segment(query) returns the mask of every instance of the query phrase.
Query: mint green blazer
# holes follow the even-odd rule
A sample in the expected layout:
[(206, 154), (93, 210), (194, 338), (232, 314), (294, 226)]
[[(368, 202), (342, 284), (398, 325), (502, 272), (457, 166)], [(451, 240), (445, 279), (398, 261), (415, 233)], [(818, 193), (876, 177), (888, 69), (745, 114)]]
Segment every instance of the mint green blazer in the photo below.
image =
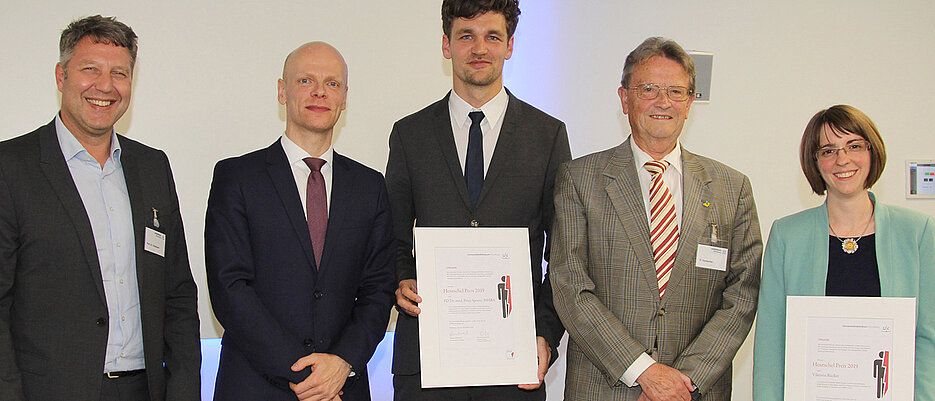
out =
[[(785, 311), (787, 295), (800, 296), (816, 296), (825, 294), (828, 260), (828, 217), (826, 204), (776, 220), (771, 230), (765, 252), (758, 305), (758, 315), (755, 334), (753, 385), (755, 401), (783, 400), (784, 382)], [(875, 248), (881, 284), (881, 294), (885, 297), (915, 297), (917, 301), (917, 316), (915, 374), (915, 400), (935, 400), (935, 218), (914, 211), (875, 202)]]

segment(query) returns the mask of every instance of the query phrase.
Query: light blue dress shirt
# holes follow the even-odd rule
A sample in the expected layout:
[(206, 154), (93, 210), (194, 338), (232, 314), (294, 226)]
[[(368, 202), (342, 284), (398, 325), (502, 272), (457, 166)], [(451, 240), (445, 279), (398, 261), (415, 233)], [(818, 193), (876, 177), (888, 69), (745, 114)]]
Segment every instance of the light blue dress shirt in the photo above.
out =
[(55, 123), (58, 140), (65, 160), (83, 203), (90, 221), (101, 270), (109, 318), (108, 337), (103, 372), (131, 371), (145, 368), (143, 351), (139, 296), (137, 281), (135, 254), (135, 240), (130, 203), (121, 161), (121, 149), (116, 133), (111, 133), (111, 153), (103, 167), (78, 141), (62, 122), (60, 116), (56, 116)]

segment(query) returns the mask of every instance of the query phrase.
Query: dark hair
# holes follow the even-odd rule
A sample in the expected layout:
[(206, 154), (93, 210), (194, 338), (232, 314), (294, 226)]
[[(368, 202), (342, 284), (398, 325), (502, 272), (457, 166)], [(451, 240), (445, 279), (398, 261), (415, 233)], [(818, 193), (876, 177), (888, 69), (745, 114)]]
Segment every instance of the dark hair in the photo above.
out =
[(489, 12), (494, 12), (502, 14), (506, 20), (508, 38), (512, 37), (518, 23), (518, 19), (520, 12), (518, 0), (444, 0), (441, 11), (442, 15), (443, 31), (446, 36), (450, 37), (453, 21), (458, 18), (470, 19), (482, 14)]
[(626, 58), (620, 85), (628, 89), (633, 70), (638, 64), (655, 56), (661, 56), (677, 62), (683, 67), (690, 77), (689, 86), (689, 90), (693, 92), (695, 91), (696, 72), (693, 60), (681, 46), (673, 40), (660, 37), (650, 37), (645, 40), (635, 49)]
[(137, 53), (137, 36), (130, 27), (118, 21), (113, 17), (103, 17), (99, 15), (95, 15), (72, 21), (62, 32), (60, 40), (60, 62), (64, 68), (74, 53), (74, 49), (79, 41), (88, 36), (92, 37), (95, 43), (102, 43), (127, 48), (130, 54), (131, 68), (135, 65)]
[(820, 146), (822, 128), (827, 126), (837, 135), (849, 133), (858, 135), (870, 143), (871, 161), (870, 169), (863, 187), (868, 189), (879, 179), (886, 164), (886, 153), (884, 143), (876, 126), (868, 116), (859, 110), (849, 105), (836, 105), (815, 114), (808, 123), (802, 137), (800, 147), (800, 161), (801, 167), (812, 189), (816, 194), (821, 195), (826, 192), (826, 183), (822, 177), (817, 164), (816, 153)]

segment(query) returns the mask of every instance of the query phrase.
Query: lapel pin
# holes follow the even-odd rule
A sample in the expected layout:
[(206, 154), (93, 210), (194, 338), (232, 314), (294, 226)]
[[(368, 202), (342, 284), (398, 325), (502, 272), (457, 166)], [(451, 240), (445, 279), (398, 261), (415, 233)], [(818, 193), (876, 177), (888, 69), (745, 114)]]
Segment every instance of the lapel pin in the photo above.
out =
[(156, 208), (152, 208), (153, 214), (153, 225), (155, 228), (159, 228), (160, 226), (157, 216), (158, 211)]
[(703, 201), (702, 204), (706, 208), (710, 206), (710, 202), (708, 201)]

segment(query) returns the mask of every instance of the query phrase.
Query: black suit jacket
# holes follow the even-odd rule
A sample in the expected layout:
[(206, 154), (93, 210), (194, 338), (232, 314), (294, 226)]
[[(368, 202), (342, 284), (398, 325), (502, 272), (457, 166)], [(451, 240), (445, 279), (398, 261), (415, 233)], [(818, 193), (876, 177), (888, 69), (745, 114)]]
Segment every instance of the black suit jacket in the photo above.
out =
[[(89, 219), (61, 151), (53, 121), (31, 133), (0, 143), (0, 400), (99, 399), (108, 333), (108, 316), (99, 261)], [(195, 285), (190, 270), (184, 234), (174, 182), (166, 154), (121, 136), (122, 162), (132, 213), (145, 364), (152, 400), (200, 400), (200, 347)], [(153, 208), (158, 209), (159, 231), (166, 234), (165, 258), (144, 250), (145, 227), (153, 228)]]
[(269, 147), (235, 158), (220, 161), (216, 166), (208, 202), (205, 235), (207, 277), (214, 312), (225, 330), (215, 393), (215, 400), (296, 400), (287, 383), (299, 383), (310, 375), (310, 369), (292, 373), (290, 368), (298, 359), (312, 353), (328, 353), (337, 355), (353, 366), (356, 375), (345, 382), (343, 400), (370, 400), (366, 364), (385, 332), (394, 298), (394, 272), (392, 218), (382, 174), (334, 152), (331, 197), (327, 230), (320, 267), (316, 267), (306, 219), (291, 168), (279, 140)]
[[(555, 174), (560, 164), (571, 159), (565, 124), (509, 94), (509, 100), (498, 141), (490, 163), (476, 207), (472, 207), (455, 145), (448, 108), (448, 96), (397, 122), (390, 136), (390, 150), (386, 176), (393, 211), (397, 245), (397, 281), (416, 278), (412, 239), (412, 225), (431, 227), (466, 227), (471, 225), (494, 227), (527, 227), (529, 231), (531, 266), (536, 314), (537, 335), (544, 337), (552, 348), (553, 362), (558, 353), (556, 349), (564, 330), (554, 310), (549, 279), (543, 283), (542, 259), (549, 260), (548, 236), (554, 212), (553, 193)], [(420, 363), (417, 319), (400, 312), (397, 322), (394, 349), (393, 373), (408, 375), (420, 373)]]

